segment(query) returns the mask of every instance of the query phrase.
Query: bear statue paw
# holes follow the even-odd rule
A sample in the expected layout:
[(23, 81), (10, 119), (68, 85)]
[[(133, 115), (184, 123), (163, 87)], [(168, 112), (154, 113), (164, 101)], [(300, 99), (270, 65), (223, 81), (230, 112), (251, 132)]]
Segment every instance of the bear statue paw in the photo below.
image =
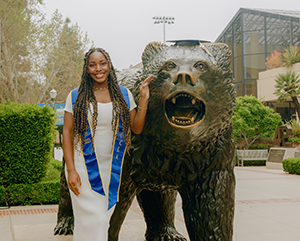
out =
[(63, 217), (57, 224), (55, 228), (54, 229), (54, 235), (73, 235), (74, 223), (74, 217)]
[(171, 227), (167, 227), (163, 229), (162, 228), (161, 232), (157, 233), (157, 234), (152, 236), (151, 234), (147, 236), (146, 240), (149, 241), (188, 241), (179, 233), (178, 233), (176, 229)]

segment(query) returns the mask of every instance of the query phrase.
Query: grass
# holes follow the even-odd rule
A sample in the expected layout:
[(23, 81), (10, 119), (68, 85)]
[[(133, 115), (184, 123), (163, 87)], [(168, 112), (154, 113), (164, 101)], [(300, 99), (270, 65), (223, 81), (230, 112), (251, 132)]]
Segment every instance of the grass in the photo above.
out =
[(53, 158), (50, 160), (50, 164), (49, 162), (47, 170), (45, 177), (44, 176), (41, 180), (41, 182), (45, 182), (61, 180), (60, 179), (62, 164), (62, 162), (57, 160)]

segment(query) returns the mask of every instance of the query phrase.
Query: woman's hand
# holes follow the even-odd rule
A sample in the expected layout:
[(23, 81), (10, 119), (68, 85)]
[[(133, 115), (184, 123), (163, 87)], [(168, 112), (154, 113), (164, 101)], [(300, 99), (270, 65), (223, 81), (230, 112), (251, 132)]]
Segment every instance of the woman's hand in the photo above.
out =
[(152, 75), (151, 75), (145, 79), (142, 83), (140, 87), (140, 95), (141, 99), (145, 99), (148, 100), (150, 96), (149, 87), (148, 85), (151, 79), (152, 79)]
[(81, 188), (81, 180), (79, 174), (75, 171), (77, 170), (73, 169), (68, 171), (68, 184), (71, 191), (77, 196), (81, 195), (80, 194), (80, 192), (79, 188)]
[(140, 87), (140, 99), (138, 107), (138, 111), (137, 111), (134, 109), (130, 111), (131, 121), (131, 129), (135, 134), (139, 134), (142, 132), (145, 122), (148, 105), (148, 100), (150, 96), (149, 86), (148, 85), (151, 79), (152, 79), (152, 75), (151, 75), (145, 79), (142, 83)]

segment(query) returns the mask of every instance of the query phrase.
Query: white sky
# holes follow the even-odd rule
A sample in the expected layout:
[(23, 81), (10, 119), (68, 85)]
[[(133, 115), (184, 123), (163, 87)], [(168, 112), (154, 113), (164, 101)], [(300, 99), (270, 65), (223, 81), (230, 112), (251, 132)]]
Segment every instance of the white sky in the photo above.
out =
[(45, 4), (45, 10), (49, 16), (57, 9), (62, 13), (64, 17), (69, 17), (72, 23), (78, 23), (82, 31), (87, 33), (90, 40), (94, 42), (97, 47), (102, 47), (110, 54), (114, 67), (120, 70), (141, 62), (141, 55), (146, 45), (152, 41), (159, 41), (163, 42), (163, 24), (154, 24), (153, 16), (173, 16), (175, 19), (175, 24), (170, 25), (166, 24), (166, 40), (189, 39), (197, 39), (214, 41), (227, 25), (240, 8), (257, 8), (291, 10), (300, 10), (300, 0), (216, 0), (212, 1), (196, 0), (90, 0), (44, 0)]

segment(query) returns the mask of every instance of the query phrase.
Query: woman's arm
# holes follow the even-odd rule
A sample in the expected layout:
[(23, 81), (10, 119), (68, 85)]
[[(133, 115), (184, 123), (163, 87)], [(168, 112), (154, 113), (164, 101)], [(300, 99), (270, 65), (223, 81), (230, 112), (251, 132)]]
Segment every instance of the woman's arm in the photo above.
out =
[(68, 184), (71, 191), (77, 196), (80, 194), (79, 188), (81, 187), (81, 182), (79, 174), (76, 171), (74, 163), (74, 151), (73, 124), (73, 115), (70, 113), (65, 111), (64, 116), (63, 137), (63, 153), (66, 164), (68, 175)]
[(131, 130), (136, 134), (140, 134), (142, 131), (145, 123), (147, 110), (149, 96), (150, 96), (149, 90), (149, 86), (148, 85), (152, 77), (152, 75), (149, 76), (149, 77), (144, 80), (140, 87), (140, 100), (138, 108), (138, 110), (137, 112), (134, 108), (131, 112), (130, 110), (131, 122)]

